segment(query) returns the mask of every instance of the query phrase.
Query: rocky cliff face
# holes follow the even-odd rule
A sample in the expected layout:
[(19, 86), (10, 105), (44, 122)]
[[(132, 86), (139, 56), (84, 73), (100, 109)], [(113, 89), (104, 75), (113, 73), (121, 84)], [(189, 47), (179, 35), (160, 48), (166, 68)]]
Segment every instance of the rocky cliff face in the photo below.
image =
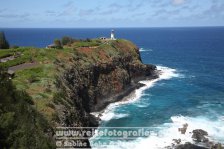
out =
[(61, 78), (69, 89), (69, 94), (71, 99), (76, 100), (81, 100), (83, 106), (86, 112), (90, 112), (102, 110), (106, 106), (111, 102), (121, 99), (116, 95), (122, 95), (122, 93), (131, 88), (136, 87), (137, 81), (144, 78), (153, 76), (153, 71), (156, 67), (152, 65), (145, 65), (138, 63), (133, 63), (131, 55), (127, 54), (122, 57), (115, 58), (110, 62), (102, 64), (93, 64), (86, 67), (80, 67), (81, 64), (77, 61), (74, 66), (67, 70), (66, 71)]
[(112, 102), (120, 100), (135, 89), (140, 87), (143, 85), (138, 83), (139, 80), (151, 79), (157, 77), (155, 71), (156, 67), (153, 65), (142, 64), (138, 48), (130, 42), (125, 40), (118, 40), (105, 43), (103, 47), (87, 48), (80, 48), (76, 49), (73, 58), (69, 61), (69, 66), (60, 62), (57, 63), (61, 71), (57, 81), (57, 86), (59, 90), (58, 97), (63, 98), (58, 106), (58, 112), (60, 123), (65, 126), (81, 126), (85, 127), (90, 126), (97, 126), (98, 124), (97, 120), (89, 112), (99, 111), (103, 109)]

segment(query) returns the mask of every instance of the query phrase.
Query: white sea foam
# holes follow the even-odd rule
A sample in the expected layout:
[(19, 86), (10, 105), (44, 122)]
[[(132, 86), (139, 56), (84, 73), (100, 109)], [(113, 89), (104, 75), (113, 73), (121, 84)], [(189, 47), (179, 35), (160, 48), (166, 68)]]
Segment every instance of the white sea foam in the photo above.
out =
[(125, 113), (116, 113), (115, 111), (115, 107), (116, 107), (120, 104), (116, 103), (112, 103), (114, 104), (110, 104), (104, 111), (98, 112), (92, 112), (91, 114), (97, 117), (98, 117), (103, 121), (108, 121), (112, 119), (119, 119), (124, 117), (128, 117), (129, 115)]
[[(181, 143), (184, 143), (189, 142), (193, 143), (191, 136), (192, 136), (192, 131), (196, 129), (202, 129), (208, 132), (208, 136), (209, 140), (211, 140), (215, 142), (219, 142), (224, 143), (224, 127), (223, 122), (222, 120), (214, 121), (211, 120), (205, 117), (196, 117), (194, 118), (190, 117), (178, 116), (175, 116), (171, 117), (171, 123), (166, 123), (159, 126), (158, 126), (156, 130), (151, 132), (150, 136), (146, 138), (139, 138), (133, 141), (128, 142), (124, 140), (125, 141), (119, 141), (115, 140), (116, 145), (114, 146), (108, 146), (107, 149), (113, 148), (120, 149), (125, 149), (129, 148), (136, 149), (162, 149), (168, 146), (171, 146), (173, 142), (174, 143), (173, 139), (181, 139)], [(182, 128), (184, 123), (185, 125), (187, 122), (188, 126), (187, 130), (185, 134), (181, 134), (178, 130), (178, 128)]]
[(142, 52), (148, 52), (146, 51), (152, 52), (153, 50), (152, 49), (148, 49), (140, 48), (139, 51)]
[(140, 103), (135, 103), (135, 106), (142, 108), (147, 107), (151, 104), (148, 102), (138, 102)]
[[(148, 138), (138, 140), (142, 147), (147, 143), (151, 146), (150, 148), (154, 149), (163, 148), (167, 146), (170, 146), (173, 142), (174, 144), (173, 139), (181, 139), (181, 143), (190, 142), (192, 142), (192, 131), (196, 129), (202, 129), (208, 132), (209, 135), (208, 138), (216, 142), (220, 142), (224, 143), (224, 127), (223, 122), (219, 121), (212, 121), (205, 117), (196, 117), (194, 118), (190, 117), (178, 116), (173, 116), (172, 118), (171, 116), (172, 123), (163, 124), (163, 125), (159, 131), (156, 136), (153, 135)], [(178, 128), (182, 128), (184, 123), (185, 125), (187, 122), (188, 126), (187, 130), (185, 134), (181, 134), (178, 130)], [(140, 146), (136, 146), (137, 149)]]
[(124, 114), (118, 113), (120, 114), (113, 112), (108, 112), (107, 114), (103, 113), (101, 117), (100, 116), (101, 120), (106, 121), (108, 121), (112, 119), (119, 119), (124, 117), (128, 117), (130, 115), (126, 114)]

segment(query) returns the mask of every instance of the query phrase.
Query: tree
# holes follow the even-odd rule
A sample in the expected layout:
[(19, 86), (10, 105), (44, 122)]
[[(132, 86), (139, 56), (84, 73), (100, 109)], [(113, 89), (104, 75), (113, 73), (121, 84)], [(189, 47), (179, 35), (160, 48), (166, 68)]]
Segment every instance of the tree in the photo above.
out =
[(65, 36), (62, 38), (62, 45), (67, 45), (72, 43), (73, 39), (71, 37)]
[(10, 46), (9, 45), (8, 41), (6, 40), (4, 32), (0, 32), (0, 49), (9, 49)]
[(91, 42), (91, 39), (88, 38), (87, 37), (85, 41), (87, 42)]
[(59, 49), (62, 48), (62, 45), (60, 40), (59, 39), (55, 39), (54, 42), (55, 47)]

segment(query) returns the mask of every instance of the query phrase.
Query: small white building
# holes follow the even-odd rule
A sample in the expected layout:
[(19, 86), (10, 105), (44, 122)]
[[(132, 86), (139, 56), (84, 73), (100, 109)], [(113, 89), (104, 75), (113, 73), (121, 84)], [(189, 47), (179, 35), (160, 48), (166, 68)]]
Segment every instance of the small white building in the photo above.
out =
[(114, 30), (111, 30), (111, 40), (116, 40), (115, 37), (115, 35)]

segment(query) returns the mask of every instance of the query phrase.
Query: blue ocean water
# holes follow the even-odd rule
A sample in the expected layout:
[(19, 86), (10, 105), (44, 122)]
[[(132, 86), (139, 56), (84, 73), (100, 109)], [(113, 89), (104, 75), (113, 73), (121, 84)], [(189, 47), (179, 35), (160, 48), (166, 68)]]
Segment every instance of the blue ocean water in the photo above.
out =
[[(140, 138), (136, 140), (128, 141), (123, 141), (124, 146), (116, 146), (116, 148), (127, 148), (128, 143), (134, 145), (134, 148), (157, 148), (165, 146), (172, 142), (172, 139), (180, 139), (187, 141), (192, 139), (187, 135), (180, 135), (177, 128), (187, 122), (189, 126), (189, 131), (197, 128), (205, 129), (213, 140), (224, 143), (224, 27), (197, 27), (195, 28), (119, 28), (115, 29), (115, 36), (118, 38), (125, 38), (131, 40), (141, 48), (141, 55), (143, 63), (151, 63), (161, 67), (165, 78), (161, 79), (149, 85), (148, 88), (140, 92), (141, 95), (134, 101), (129, 103), (109, 107), (106, 111), (102, 119), (101, 127), (152, 127), (151, 131), (157, 134), (146, 138)], [(56, 38), (60, 38), (65, 35), (67, 35), (78, 38), (94, 38), (102, 36), (109, 36), (110, 29), (105, 28), (103, 29), (0, 29), (4, 31), (11, 44), (15, 45), (44, 47), (52, 42)]]

